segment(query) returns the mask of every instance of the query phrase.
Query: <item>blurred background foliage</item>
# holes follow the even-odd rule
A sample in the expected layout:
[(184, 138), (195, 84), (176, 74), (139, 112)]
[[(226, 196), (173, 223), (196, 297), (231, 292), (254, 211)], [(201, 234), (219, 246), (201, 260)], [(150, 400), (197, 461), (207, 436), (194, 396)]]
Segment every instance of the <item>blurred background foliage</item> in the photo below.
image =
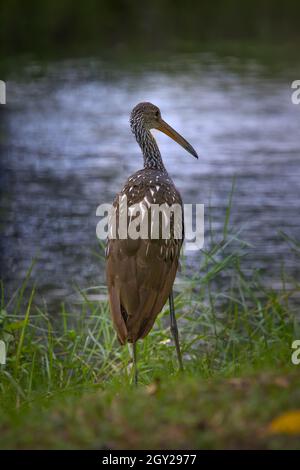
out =
[(216, 0), (212, 1), (178, 0), (153, 0), (149, 2), (134, 0), (86, 0), (82, 1), (66, 0), (27, 0), (26, 2), (18, 0), (0, 0), (1, 27), (0, 32), (0, 54), (13, 55), (17, 53), (44, 54), (82, 54), (100, 52), (104, 54), (113, 50), (122, 51), (137, 49), (156, 51), (198, 47), (208, 42), (231, 41), (273, 41), (279, 45), (283, 42), (294, 44), (299, 42), (300, 34), (299, 22), (300, 18), (300, 2), (296, 0)]
[(299, 232), (299, 218), (295, 217), (295, 196), (299, 191), (299, 107), (292, 105), (290, 97), (292, 81), (299, 78), (300, 0), (139, 0), (0, 0), (0, 78), (7, 82), (7, 105), (0, 108), (0, 216), (3, 220), (0, 224), (0, 275), (7, 284), (22, 281), (33, 258), (38, 257), (42, 268), (35, 277), (44, 293), (60, 298), (67, 293), (74, 279), (81, 286), (94, 285), (103, 273), (91, 252), (97, 250), (95, 207), (101, 200), (111, 201), (127, 175), (135, 171), (139, 161), (127, 157), (139, 153), (128, 127), (129, 111), (137, 102), (147, 100), (157, 103), (168, 117), (201, 152), (201, 164), (196, 168), (192, 159), (181, 160), (179, 150), (161, 142), (163, 152), (171, 157), (170, 168), (186, 201), (200, 200), (215, 211), (213, 217), (218, 227), (222, 226), (233, 175), (238, 175), (234, 207), (234, 224), (241, 228), (250, 223), (244, 238), (253, 245), (249, 265), (259, 267), (278, 283), (281, 276), (281, 263), (288, 264), (294, 275), (299, 273), (299, 266), (287, 251), (278, 230), (296, 239)]

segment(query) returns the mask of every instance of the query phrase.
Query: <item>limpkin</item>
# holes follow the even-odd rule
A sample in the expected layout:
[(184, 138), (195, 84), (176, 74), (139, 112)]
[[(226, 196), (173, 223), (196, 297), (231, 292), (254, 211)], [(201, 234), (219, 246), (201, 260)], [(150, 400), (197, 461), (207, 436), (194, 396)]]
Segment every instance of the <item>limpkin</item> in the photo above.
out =
[[(122, 345), (128, 342), (133, 344), (134, 382), (137, 383), (136, 349), (136, 342), (147, 335), (151, 329), (158, 315), (169, 298), (170, 318), (170, 325), (175, 344), (180, 369), (183, 369), (177, 325), (174, 308), (173, 291), (173, 286), (178, 266), (181, 247), (184, 233), (182, 216), (182, 238), (176, 238), (170, 234), (170, 239), (157, 238), (137, 239), (108, 238), (106, 252), (106, 271), (110, 308), (113, 324), (119, 340)], [(144, 167), (129, 177), (121, 192), (117, 194), (113, 204), (117, 214), (120, 208), (120, 199), (126, 195), (128, 208), (138, 203), (145, 203), (146, 208), (153, 204), (166, 204), (170, 206), (174, 204), (179, 204), (182, 212), (183, 208), (181, 197), (165, 167), (157, 144), (150, 129), (157, 129), (170, 137), (195, 157), (198, 158), (196, 151), (187, 141), (162, 119), (160, 111), (158, 107), (148, 102), (142, 102), (135, 106), (131, 112), (130, 121), (131, 129), (142, 151), (144, 162)]]

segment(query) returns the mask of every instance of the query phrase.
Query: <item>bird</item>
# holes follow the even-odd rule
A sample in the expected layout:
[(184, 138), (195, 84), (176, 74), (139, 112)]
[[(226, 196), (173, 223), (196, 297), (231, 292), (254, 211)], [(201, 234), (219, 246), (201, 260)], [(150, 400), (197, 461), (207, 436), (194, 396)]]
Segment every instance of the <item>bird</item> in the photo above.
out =
[[(106, 275), (110, 310), (113, 324), (119, 341), (121, 345), (132, 343), (132, 356), (134, 371), (133, 383), (138, 384), (138, 375), (136, 345), (138, 340), (145, 338), (152, 328), (157, 317), (169, 298), (170, 328), (174, 341), (180, 370), (183, 370), (183, 365), (174, 306), (173, 286), (179, 263), (180, 252), (184, 237), (183, 208), (182, 198), (165, 167), (159, 148), (151, 130), (156, 129), (170, 137), (194, 157), (199, 159), (195, 149), (178, 133), (162, 119), (160, 108), (149, 102), (141, 102), (132, 109), (130, 116), (130, 126), (143, 155), (143, 168), (139, 170), (129, 177), (122, 189), (116, 196), (113, 203), (114, 213), (120, 216), (122, 209), (122, 201), (126, 199), (128, 213), (125, 220), (128, 228), (133, 219), (130, 215), (130, 209), (136, 205), (144, 210), (144, 220), (149, 221), (149, 214), (151, 205), (157, 205), (167, 207), (177, 204), (181, 211), (181, 218), (180, 237), (175, 238), (174, 214), (170, 214), (169, 224), (172, 229), (169, 238), (162, 238), (161, 218), (159, 228), (159, 238), (152, 238), (148, 228), (147, 237), (136, 237), (132, 238), (120, 236), (118, 230), (114, 237), (108, 235), (106, 247)], [(112, 218), (109, 224), (109, 234), (112, 234)]]

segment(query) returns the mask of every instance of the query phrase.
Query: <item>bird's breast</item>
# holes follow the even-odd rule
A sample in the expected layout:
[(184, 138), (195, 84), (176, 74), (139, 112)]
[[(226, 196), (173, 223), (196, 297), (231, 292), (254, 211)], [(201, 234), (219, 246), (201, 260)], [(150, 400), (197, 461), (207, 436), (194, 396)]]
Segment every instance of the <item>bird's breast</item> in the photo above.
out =
[[(168, 174), (163, 173), (150, 169), (145, 169), (137, 172), (128, 179), (122, 190), (117, 196), (114, 202), (114, 222), (116, 226), (115, 234), (117, 239), (125, 240), (122, 244), (122, 251), (133, 255), (140, 246), (139, 240), (144, 240), (143, 259), (153, 256), (166, 259), (173, 259), (178, 256), (184, 237), (184, 223), (182, 202), (181, 197), (172, 180)], [(120, 236), (120, 228), (126, 231), (125, 236)]]

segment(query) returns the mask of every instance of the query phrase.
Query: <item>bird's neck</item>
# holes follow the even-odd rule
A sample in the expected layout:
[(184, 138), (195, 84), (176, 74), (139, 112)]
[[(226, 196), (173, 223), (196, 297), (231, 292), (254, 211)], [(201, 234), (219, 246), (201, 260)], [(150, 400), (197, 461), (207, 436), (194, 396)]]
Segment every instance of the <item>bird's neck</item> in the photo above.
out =
[(137, 142), (141, 148), (144, 160), (144, 168), (156, 169), (162, 172), (167, 173), (167, 171), (163, 163), (160, 151), (157, 144), (155, 139), (149, 130), (142, 126), (135, 127), (133, 123), (131, 126), (132, 131), (134, 134)]

